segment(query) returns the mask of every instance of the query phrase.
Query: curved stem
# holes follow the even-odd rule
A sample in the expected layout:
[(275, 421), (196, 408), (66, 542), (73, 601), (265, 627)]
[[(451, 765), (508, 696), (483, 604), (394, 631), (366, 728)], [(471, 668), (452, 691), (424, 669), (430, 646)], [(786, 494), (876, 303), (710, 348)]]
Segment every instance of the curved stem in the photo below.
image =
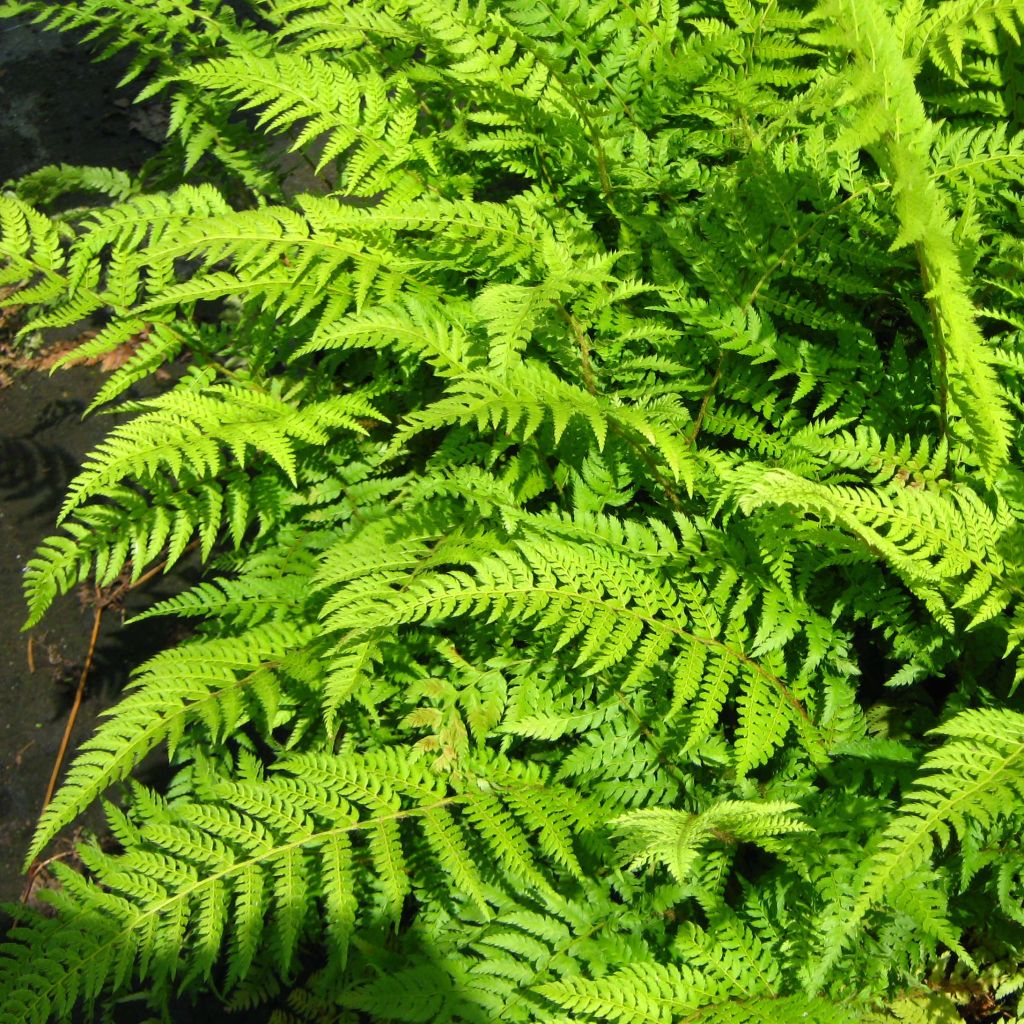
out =
[(85, 660), (76, 690), (74, 701), (67, 720), (64, 732), (53, 767), (41, 810), (45, 810), (53, 798), (57, 782), (67, 751), (72, 733), (81, 704), (85, 686), (91, 666), (99, 633), (104, 608), (104, 604), (100, 602), (100, 590), (96, 587), (96, 603), (90, 640)]

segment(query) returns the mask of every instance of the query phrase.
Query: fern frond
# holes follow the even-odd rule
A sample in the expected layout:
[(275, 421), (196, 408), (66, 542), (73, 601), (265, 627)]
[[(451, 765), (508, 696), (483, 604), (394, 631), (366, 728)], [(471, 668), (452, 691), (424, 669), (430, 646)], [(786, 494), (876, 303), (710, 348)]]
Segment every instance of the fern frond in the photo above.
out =
[(338, 183), (352, 195), (371, 195), (387, 189), (396, 170), (406, 163), (434, 162), (429, 141), (413, 137), (417, 119), (412, 93), (402, 81), (390, 81), (361, 67), (358, 77), (337, 62), (328, 62), (314, 54), (298, 55), (281, 50), (273, 55), (223, 58), (198, 64), (166, 81), (178, 81), (228, 97), (243, 109), (261, 108), (258, 124), (275, 133), (286, 133), (301, 122), (302, 128), (291, 141), (292, 152), (322, 139), (316, 168), (317, 172), (344, 154), (345, 168)]
[[(292, 1024), (371, 1019), (461, 1024), (871, 1022), (949, 1017), (950, 1003), (920, 993), (970, 994), (973, 1009), (1020, 1014), (1022, 738), (1014, 688), (1024, 676), (1024, 475), (1019, 467), (1024, 365), (1021, 192), (1024, 91), (1020, 0), (697, 0), (487, 0), (81, 0), (0, 0), (0, 13), (83, 34), (169, 113), (168, 137), (138, 176), (55, 164), (0, 196), (0, 301), (14, 306), (31, 344), (91, 317), (97, 332), (60, 362), (123, 357), (90, 408), (129, 398), (65, 495), (60, 526), (24, 570), (32, 625), (58, 597), (87, 580), (112, 601), (131, 589), (136, 630), (159, 616), (177, 619), (188, 637), (148, 661), (78, 756), (38, 826), (32, 855), (160, 747), (170, 764), (162, 795), (131, 782), (107, 819), (116, 844), (83, 844), (81, 873), (60, 867), (56, 924), (25, 912), (0, 953), (0, 1019), (88, 1019), (129, 992), (163, 1017), (178, 997)], [(0, 489), (34, 501), (49, 449), (24, 426), (0, 441)], [(196, 549), (201, 578), (147, 606), (145, 583)]]
[(508, 372), (501, 381), (486, 373), (468, 374), (460, 378), (447, 397), (408, 418), (408, 422), (397, 434), (395, 443), (401, 443), (418, 433), (453, 423), (475, 423), (479, 429), (503, 427), (528, 439), (548, 420), (556, 445), (575, 418), (582, 418), (590, 429), (599, 450), (603, 448), (610, 430), (615, 428), (650, 445), (665, 462), (675, 480), (683, 479), (691, 490), (698, 471), (683, 428), (689, 421), (689, 415), (674, 402), (664, 401), (646, 406), (630, 406), (609, 401), (562, 380), (545, 368), (526, 364)]
[(19, 297), (22, 302), (43, 302), (57, 298), (65, 287), (63, 274), (65, 255), (59, 233), (50, 220), (13, 195), (3, 193), (0, 197), (0, 257), (3, 261), (0, 271), (0, 285), (20, 285)]
[(143, 413), (126, 425), (116, 428), (96, 451), (75, 482), (61, 511), (61, 521), (92, 496), (133, 474), (145, 479), (165, 470), (179, 477), (184, 470), (196, 479), (217, 475), (224, 463), (222, 449), (228, 449), (237, 465), (244, 469), (249, 451), (265, 453), (295, 482), (295, 443), (325, 443), (334, 428), (366, 433), (359, 419), (379, 415), (369, 401), (359, 395), (340, 396), (308, 404), (300, 415), (296, 407), (268, 390), (224, 384), (209, 384), (205, 387), (182, 388), (135, 406)]
[(769, 1021), (785, 1024), (801, 1024), (809, 1019), (835, 1024), (852, 1024), (876, 1020), (870, 1012), (847, 1008), (829, 1001), (804, 997), (728, 998), (728, 987), (723, 992), (716, 981), (686, 967), (667, 967), (651, 963), (643, 963), (619, 970), (603, 978), (549, 983), (539, 987), (540, 994), (562, 1009), (572, 1012), (574, 1020), (605, 1020), (631, 1024), (664, 1024), (678, 1020), (714, 1021), (718, 1024), (764, 1024)]
[[(361, 580), (327, 595), (322, 616), (329, 630), (362, 632), (424, 621), (432, 623), (471, 613), (493, 621), (514, 612), (520, 621), (530, 619), (551, 636), (555, 651), (572, 642), (576, 648), (575, 666), (591, 676), (621, 664), (640, 679), (673, 647), (682, 647), (679, 657), (684, 664), (693, 645), (705, 648), (715, 670), (702, 676), (699, 668), (680, 680), (679, 701), (695, 701), (691, 743), (698, 743), (713, 730), (733, 682), (739, 675), (746, 698), (739, 701), (742, 731), (764, 739), (760, 750), (741, 752), (741, 765), (746, 769), (764, 761), (793, 725), (815, 758), (820, 755), (820, 736), (772, 658), (760, 660), (747, 653), (743, 631), (731, 637), (706, 606), (701, 588), (688, 587), (678, 591), (638, 563), (581, 546), (536, 541), (520, 542), (513, 547), (473, 562), (472, 571), (413, 575), (397, 589), (390, 578)], [(779, 724), (766, 729), (767, 719)]]
[(780, 470), (763, 471), (753, 467), (737, 474), (740, 506), (748, 513), (765, 504), (791, 504), (802, 512), (815, 515), (824, 523), (836, 523), (885, 560), (947, 629), (953, 629), (953, 608), (967, 608), (975, 611), (968, 627), (975, 626), (1006, 609), (1018, 586), (1008, 577), (998, 551), (1000, 534), (1010, 525), (1004, 509), (993, 512), (971, 488), (953, 486), (934, 492), (907, 485), (890, 494), (861, 487), (816, 484)]
[(915, 244), (930, 311), (935, 366), (942, 416), (948, 396), (955, 404), (955, 411), (966, 423), (982, 469), (991, 475), (1005, 462), (1009, 443), (1009, 421), (987, 342), (978, 327), (975, 310), (960, 266), (952, 224), (946, 204), (933, 179), (927, 153), (936, 133), (915, 87), (913, 66), (899, 50), (896, 33), (885, 11), (872, 0), (823, 5), (819, 13), (838, 27), (825, 32), (821, 38), (851, 51), (859, 64), (853, 95), (867, 97), (861, 108), (861, 122), (850, 127), (848, 145), (873, 146), (892, 180), (900, 229), (892, 248)]
[[(880, 836), (860, 875), (860, 889), (850, 910), (844, 914), (838, 943), (818, 964), (818, 974), (832, 963), (843, 942), (848, 940), (860, 920), (879, 902), (901, 898), (900, 889), (929, 860), (935, 841), (944, 848), (956, 837), (963, 839), (975, 824), (986, 830), (1013, 807), (1024, 790), (1024, 716), (1010, 710), (975, 710), (963, 711), (934, 731), (950, 738), (922, 762), (922, 770), (893, 820)], [(918, 904), (918, 910), (946, 942), (956, 937), (940, 906)], [(969, 960), (969, 954), (957, 943), (959, 956)]]
[(250, 717), (262, 717), (269, 733), (277, 724), (278, 690), (270, 674), (286, 657), (312, 639), (313, 633), (290, 625), (263, 624), (229, 640), (201, 640), (156, 656), (141, 667), (128, 697), (80, 750), (60, 791), (41, 816), (28, 857), (32, 859), (57, 832), (89, 804), (97, 800), (112, 783), (123, 780), (158, 743), (166, 742), (172, 754), (192, 723), (197, 723), (212, 740), (224, 739)]
[(620, 840), (620, 854), (628, 860), (631, 871), (655, 862), (665, 866), (676, 881), (683, 884), (703, 846), (713, 839), (725, 842), (755, 841), (762, 836), (770, 836), (807, 830), (808, 826), (790, 814), (798, 808), (791, 804), (758, 804), (739, 801), (718, 803), (692, 816), (680, 811), (651, 809), (631, 812), (613, 820), (612, 825)]

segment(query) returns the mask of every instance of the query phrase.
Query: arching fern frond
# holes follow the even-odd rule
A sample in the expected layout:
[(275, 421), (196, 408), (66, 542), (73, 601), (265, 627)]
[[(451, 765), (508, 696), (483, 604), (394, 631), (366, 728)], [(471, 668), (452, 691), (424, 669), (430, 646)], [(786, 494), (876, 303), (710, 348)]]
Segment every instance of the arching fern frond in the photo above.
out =
[[(976, 448), (981, 469), (992, 476), (1005, 461), (1009, 443), (1009, 422), (989, 346), (979, 328), (970, 293), (961, 270), (954, 231), (945, 200), (937, 188), (927, 154), (936, 133), (915, 86), (913, 66), (899, 50), (898, 37), (884, 9), (872, 0), (852, 0), (848, 3), (829, 3), (819, 8), (819, 16), (837, 26), (823, 31), (820, 40), (849, 50), (857, 63), (858, 76), (852, 84), (853, 94), (862, 98), (858, 119), (850, 126), (844, 144), (872, 148), (892, 182), (900, 228), (892, 248), (914, 244), (931, 313), (931, 340), (941, 416), (954, 412), (968, 425), (967, 442)], [(955, 403), (955, 408), (946, 410), (947, 399)]]
[[(377, 889), (391, 916), (398, 918), (411, 885), (430, 894), (438, 885), (489, 915), (489, 887), (476, 866), (470, 843), (483, 842), (504, 874), (542, 892), (551, 890), (535, 865), (526, 835), (539, 828), (541, 848), (552, 842), (543, 832), (590, 825), (586, 806), (537, 774), (501, 763), (453, 788), (401, 756), (382, 750), (364, 757), (295, 755), (268, 777), (235, 782), (199, 777), (201, 799), (182, 805), (145, 796), (137, 822), (110, 811), (125, 851), (111, 856), (95, 846), (82, 853), (96, 880), (88, 883), (70, 869), (61, 870), (65, 889), (54, 898), (69, 936), (61, 946), (71, 960), (39, 959), (37, 943), (51, 943), (48, 927), (22, 934), (27, 944), (7, 947), (25, 975), (25, 985), (4, 992), (0, 1006), (5, 1014), (27, 1022), (46, 1021), (58, 989), (66, 1007), (124, 989), (138, 969), (164, 988), (178, 975), (207, 977), (223, 952), (229, 988), (243, 981), (269, 948), (287, 978), (301, 939), (314, 930), (306, 907), (311, 897), (321, 904), (333, 957), (343, 957), (358, 917), (365, 912), (360, 894), (367, 883)], [(97, 928), (100, 917), (113, 927)], [(415, 836), (400, 826), (413, 825)]]
[[(832, 946), (817, 964), (818, 974), (831, 963), (862, 919), (877, 903), (902, 900), (901, 887), (928, 862), (935, 843), (944, 848), (956, 838), (966, 839), (971, 828), (978, 827), (987, 830), (1015, 807), (1024, 789), (1024, 716), (1011, 710), (964, 710), (933, 731), (949, 739), (924, 759), (921, 772), (890, 824), (877, 837), (870, 855), (859, 874), (860, 889), (851, 907), (837, 912), (841, 923), (831, 937)], [(956, 943), (960, 957), (970, 959), (945, 917), (943, 902), (937, 900), (918, 909), (948, 943)]]
[(748, 513), (764, 505), (791, 505), (802, 514), (814, 515), (824, 524), (834, 523), (857, 538), (873, 554), (883, 558), (947, 629), (953, 629), (953, 609), (966, 608), (973, 613), (968, 629), (1004, 611), (1019, 593), (1019, 584), (997, 554), (1004, 531), (1015, 529), (1005, 507), (990, 508), (970, 487), (953, 485), (936, 492), (907, 484), (890, 495), (863, 487), (818, 484), (777, 469), (765, 472), (753, 467), (737, 473), (739, 506)]
[(387, 189), (396, 170), (403, 165), (399, 155), (404, 149), (407, 163), (433, 162), (429, 140), (414, 139), (417, 117), (413, 95), (401, 81), (389, 81), (360, 67), (358, 77), (336, 61), (328, 62), (313, 54), (301, 56), (281, 51), (263, 58), (250, 55), (205, 62), (175, 74), (174, 79), (227, 97), (243, 109), (262, 108), (258, 123), (274, 133), (285, 133), (302, 124), (291, 143), (291, 150), (303, 149), (322, 138), (316, 171), (344, 155), (344, 169), (338, 184), (351, 194), (371, 196)]
[(259, 719), (267, 736), (277, 727), (282, 702), (281, 685), (273, 676), (288, 658), (313, 639), (311, 628), (296, 629), (294, 625), (262, 624), (230, 639), (198, 640), (154, 657), (140, 668), (130, 692), (107, 722), (84, 744), (55, 800), (50, 803), (41, 817), (29, 854), (30, 861), (55, 835), (85, 807), (100, 798), (112, 784), (123, 779), (158, 745), (165, 742), (172, 753), (192, 726), (199, 726), (212, 742), (222, 741), (249, 719)]
[(692, 705), (691, 744), (698, 743), (715, 729), (721, 710), (735, 686), (739, 691), (739, 767), (744, 771), (766, 760), (793, 726), (813, 758), (821, 756), (821, 739), (776, 656), (755, 657), (748, 652), (748, 630), (741, 617), (722, 623), (701, 587), (690, 584), (677, 588), (644, 565), (605, 550), (537, 539), (471, 561), (472, 572), (416, 573), (399, 582), (392, 577), (369, 576), (346, 586), (332, 586), (329, 574), (321, 579), (327, 591), (323, 612), (325, 628), (358, 636), (368, 630), (421, 622), (435, 623), (470, 614), (492, 622), (514, 613), (518, 621), (531, 620), (550, 636), (554, 651), (574, 644), (574, 667), (591, 676), (618, 667), (632, 680), (641, 680), (670, 654), (676, 670), (674, 706)]

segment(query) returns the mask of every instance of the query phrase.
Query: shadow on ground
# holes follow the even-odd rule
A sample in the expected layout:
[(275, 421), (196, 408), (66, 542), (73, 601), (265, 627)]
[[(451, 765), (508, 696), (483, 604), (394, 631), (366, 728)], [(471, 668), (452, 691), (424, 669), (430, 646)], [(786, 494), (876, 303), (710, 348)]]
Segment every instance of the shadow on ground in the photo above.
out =
[[(82, 459), (112, 425), (109, 417), (80, 418), (103, 379), (97, 369), (79, 368), (50, 377), (44, 373), (22, 373), (0, 392), (0, 749), (0, 901), (19, 897), (22, 887), (21, 864), (41, 803), (88, 644), (92, 616), (73, 595), (60, 601), (32, 636), (34, 672), (30, 668), (27, 636), (18, 631), (26, 613), (21, 593), (21, 575), (36, 546), (51, 532), (66, 488)], [(68, 38), (17, 21), (0, 19), (0, 122), (4, 123), (5, 141), (0, 150), (0, 183), (53, 163), (74, 163), (138, 169), (156, 150), (116, 87), (121, 68), (114, 62), (96, 64)], [(127, 666), (137, 660), (131, 632), (115, 632), (116, 616), (108, 617), (72, 744), (89, 735), (99, 715), (123, 685)], [(92, 816), (82, 824), (97, 824)]]
[[(25, 615), (21, 576), (37, 545), (52, 532), (65, 490), (87, 451), (99, 442), (112, 424), (111, 416), (95, 416), (82, 421), (81, 414), (103, 379), (96, 369), (78, 368), (50, 376), (37, 372), (24, 372), (0, 393), (0, 708), (0, 861), (0, 901), (18, 898), (22, 890), (21, 862), (32, 833), (88, 648), (93, 614), (76, 591), (59, 601), (30, 635), (19, 631)], [(157, 627), (123, 628), (117, 612), (106, 612), (72, 742), (74, 746), (93, 731), (100, 713), (114, 701), (127, 680), (128, 670), (159, 649), (166, 638)], [(136, 599), (150, 601), (180, 588), (181, 580), (156, 577)], [(77, 825), (99, 826), (95, 812)]]

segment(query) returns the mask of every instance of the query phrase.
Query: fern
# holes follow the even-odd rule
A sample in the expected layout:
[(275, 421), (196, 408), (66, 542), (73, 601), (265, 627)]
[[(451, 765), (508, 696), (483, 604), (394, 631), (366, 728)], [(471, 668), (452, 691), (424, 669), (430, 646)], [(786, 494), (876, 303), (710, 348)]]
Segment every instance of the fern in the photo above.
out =
[[(952, 738), (924, 760), (921, 767), (926, 772), (906, 797), (898, 813), (877, 841), (877, 847), (862, 869), (862, 882), (843, 930), (847, 935), (873, 904), (885, 896), (895, 900), (899, 887), (928, 861), (933, 838), (943, 847), (956, 835), (966, 841), (970, 827), (979, 826), (989, 830), (1013, 808), (1024, 786), (1021, 760), (1024, 755), (1024, 720), (1018, 712), (974, 710), (960, 713), (935, 731)], [(947, 922), (942, 919), (944, 899), (935, 906), (921, 906), (921, 912), (931, 918), (940, 937), (955, 948), (960, 945)], [(961, 949), (960, 954), (969, 961), (969, 955)]]
[[(132, 344), (133, 354), (102, 386), (92, 405), (128, 414), (88, 457), (24, 577), (31, 626), (77, 584), (140, 583), (195, 551), (202, 578), (136, 614), (182, 620), (185, 638), (135, 668), (129, 689), (79, 751), (27, 851), (30, 863), (88, 806), (103, 800), (114, 842), (83, 842), (81, 872), (61, 867), (53, 918), (22, 909), (0, 953), (0, 1019), (101, 1019), (104, 1005), (128, 995), (167, 1019), (172, 998), (224, 1004), (257, 1021), (599, 1022), (942, 1021), (976, 1005), (1017, 1016), (1024, 943), (1020, 681), (1024, 676), (1022, 401), (1022, 6), (1015, 0), (635, 3), (563, 0), (303, 0), (53, 4), (21, 0), (0, 6), (125, 60), (124, 87), (170, 106), (167, 144), (140, 174), (58, 164), (6, 185), (0, 199), (0, 284), (32, 333), (97, 318), (97, 334), (61, 359), (64, 366)], [(171, 766), (160, 793), (131, 777), (157, 751)], [(145, 401), (124, 396), (173, 361), (181, 366)]]

